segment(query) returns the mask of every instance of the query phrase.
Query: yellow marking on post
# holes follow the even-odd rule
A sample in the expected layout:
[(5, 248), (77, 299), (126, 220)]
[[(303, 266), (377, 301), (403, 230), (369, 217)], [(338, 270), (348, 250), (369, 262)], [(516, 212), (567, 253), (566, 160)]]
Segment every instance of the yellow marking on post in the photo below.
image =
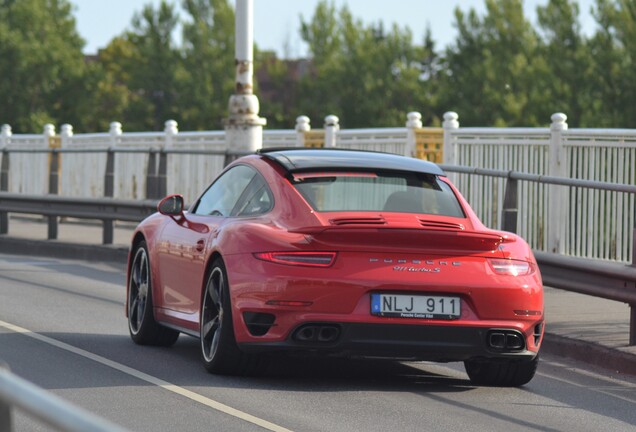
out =
[(420, 128), (415, 130), (416, 144), (416, 156), (417, 158), (437, 163), (443, 163), (443, 128)]

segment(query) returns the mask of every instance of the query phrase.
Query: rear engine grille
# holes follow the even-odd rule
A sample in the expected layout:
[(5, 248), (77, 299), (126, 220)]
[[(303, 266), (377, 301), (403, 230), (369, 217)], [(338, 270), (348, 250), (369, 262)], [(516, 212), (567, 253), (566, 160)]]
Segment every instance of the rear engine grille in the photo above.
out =
[(331, 219), (330, 222), (333, 225), (382, 225), (386, 224), (386, 220), (381, 217), (370, 217), (368, 218), (343, 218)]
[(426, 228), (442, 230), (464, 230), (464, 225), (460, 224), (438, 221), (434, 221), (422, 219), (418, 219), (422, 227)]

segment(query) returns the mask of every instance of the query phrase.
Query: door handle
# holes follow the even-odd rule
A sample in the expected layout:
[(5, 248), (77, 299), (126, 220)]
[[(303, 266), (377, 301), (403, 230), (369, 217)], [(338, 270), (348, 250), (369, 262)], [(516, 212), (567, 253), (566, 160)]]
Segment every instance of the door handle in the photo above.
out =
[(205, 240), (203, 239), (201, 239), (197, 241), (196, 246), (196, 251), (201, 252), (203, 252), (205, 248)]

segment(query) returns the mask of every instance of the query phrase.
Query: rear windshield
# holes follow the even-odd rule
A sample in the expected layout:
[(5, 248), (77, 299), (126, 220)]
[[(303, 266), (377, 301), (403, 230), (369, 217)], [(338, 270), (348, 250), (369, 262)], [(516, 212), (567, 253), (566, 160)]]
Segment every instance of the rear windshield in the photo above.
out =
[(340, 211), (383, 211), (440, 215), (463, 218), (465, 215), (455, 195), (448, 185), (433, 175), (414, 173), (391, 172), (387, 173), (377, 172), (322, 172), (318, 173), (302, 173), (294, 174), (292, 183), (314, 209), (321, 212)]

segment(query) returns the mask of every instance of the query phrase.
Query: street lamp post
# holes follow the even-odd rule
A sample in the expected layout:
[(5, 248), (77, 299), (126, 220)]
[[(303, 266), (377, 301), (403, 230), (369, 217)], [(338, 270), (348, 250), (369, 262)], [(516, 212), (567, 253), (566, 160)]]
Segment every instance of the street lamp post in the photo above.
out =
[(229, 99), (229, 115), (225, 122), (225, 126), (227, 147), (229, 151), (244, 152), (256, 151), (262, 147), (262, 133), (263, 127), (266, 123), (266, 119), (259, 117), (259, 100), (253, 93), (253, 0), (236, 0), (235, 22), (236, 26), (235, 34), (236, 72), (235, 92)]

